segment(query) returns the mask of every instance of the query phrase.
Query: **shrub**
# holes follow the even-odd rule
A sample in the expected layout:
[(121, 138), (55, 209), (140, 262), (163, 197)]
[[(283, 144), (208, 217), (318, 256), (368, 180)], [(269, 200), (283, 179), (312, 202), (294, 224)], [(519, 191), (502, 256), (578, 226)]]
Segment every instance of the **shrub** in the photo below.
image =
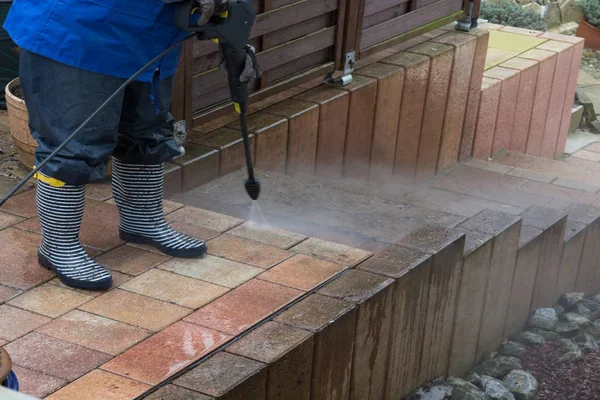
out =
[(592, 25), (600, 29), (600, 0), (579, 0), (574, 4), (580, 9), (583, 14), (585, 20)]
[[(501, 2), (497, 3), (483, 2), (481, 9), (480, 16), (492, 23), (508, 26), (543, 31), (547, 29), (546, 23), (542, 17), (534, 11), (530, 9), (524, 9), (519, 5), (512, 2)], [(600, 0), (585, 0), (584, 1), (597, 2)]]

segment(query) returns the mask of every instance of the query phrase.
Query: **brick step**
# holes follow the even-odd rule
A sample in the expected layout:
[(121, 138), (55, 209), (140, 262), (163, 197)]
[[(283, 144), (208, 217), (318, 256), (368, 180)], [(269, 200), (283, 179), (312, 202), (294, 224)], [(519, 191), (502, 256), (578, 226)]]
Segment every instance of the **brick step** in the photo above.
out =
[(481, 88), (477, 126), (473, 147), (473, 156), (482, 159), (487, 158), (501, 150), (507, 150), (554, 159), (563, 155), (568, 134), (573, 103), (583, 48), (583, 40), (575, 37), (493, 25), (488, 27), (490, 34), (484, 76)]

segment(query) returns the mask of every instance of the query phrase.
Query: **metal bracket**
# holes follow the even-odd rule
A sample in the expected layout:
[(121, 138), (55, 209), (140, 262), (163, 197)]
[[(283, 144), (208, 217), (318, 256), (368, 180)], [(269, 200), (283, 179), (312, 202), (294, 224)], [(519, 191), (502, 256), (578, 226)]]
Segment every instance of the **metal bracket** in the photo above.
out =
[(473, 1), (470, 1), (469, 6), (468, 13), (461, 19), (456, 23), (455, 28), (457, 30), (468, 32), (472, 29), (476, 27), (477, 24), (475, 20), (475, 26), (473, 26), (473, 17), (472, 19), (474, 5)]
[(173, 158), (176, 159), (183, 157), (185, 154), (185, 150), (184, 146), (186, 142), (187, 135), (186, 126), (186, 120), (182, 120), (174, 123), (174, 130), (173, 132), (175, 140), (178, 146), (181, 154)]
[(325, 79), (325, 83), (336, 86), (345, 86), (351, 83), (353, 80), (352, 74), (356, 65), (356, 54), (354, 51), (345, 54), (344, 70), (341, 76), (334, 78), (333, 74), (329, 74)]

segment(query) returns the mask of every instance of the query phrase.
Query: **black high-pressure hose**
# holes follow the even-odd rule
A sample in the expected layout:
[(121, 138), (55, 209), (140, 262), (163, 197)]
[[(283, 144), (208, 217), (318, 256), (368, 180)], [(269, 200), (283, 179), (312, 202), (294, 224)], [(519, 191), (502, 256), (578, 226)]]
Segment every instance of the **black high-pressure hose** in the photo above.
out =
[(168, 53), (181, 45), (181, 44), (196, 35), (192, 34), (174, 44), (162, 52), (141, 68), (121, 85), (118, 89), (113, 92), (109, 98), (96, 109), (75, 131), (44, 160), (16, 185), (0, 202), (0, 207), (28, 182), (35, 174), (39, 170), (43, 167), (50, 161), (72, 141), (85, 126), (101, 111), (123, 90), (133, 81), (148, 68)]

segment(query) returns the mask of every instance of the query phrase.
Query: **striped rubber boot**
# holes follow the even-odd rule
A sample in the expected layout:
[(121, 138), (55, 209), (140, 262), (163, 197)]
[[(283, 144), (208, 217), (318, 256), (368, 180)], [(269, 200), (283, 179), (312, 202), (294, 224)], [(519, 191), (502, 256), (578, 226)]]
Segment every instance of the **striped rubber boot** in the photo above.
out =
[(107, 270), (93, 261), (84, 250), (79, 240), (80, 227), (82, 222), (84, 207), (85, 186), (64, 185), (60, 187), (53, 186), (47, 182), (53, 180), (39, 173), (36, 194), (36, 199), (38, 214), (42, 229), (43, 237), (38, 253), (38, 260), (40, 265), (55, 272), (60, 281), (69, 287), (92, 290), (104, 290), (110, 288), (112, 284), (112, 278)]
[(151, 245), (166, 254), (175, 257), (197, 257), (203, 255), (206, 251), (205, 243), (197, 239), (180, 233), (171, 228), (165, 220), (163, 210), (163, 182), (164, 164), (149, 165), (126, 164), (113, 157), (113, 173), (112, 179), (113, 195), (120, 213), (120, 236), (122, 240), (134, 243)]

